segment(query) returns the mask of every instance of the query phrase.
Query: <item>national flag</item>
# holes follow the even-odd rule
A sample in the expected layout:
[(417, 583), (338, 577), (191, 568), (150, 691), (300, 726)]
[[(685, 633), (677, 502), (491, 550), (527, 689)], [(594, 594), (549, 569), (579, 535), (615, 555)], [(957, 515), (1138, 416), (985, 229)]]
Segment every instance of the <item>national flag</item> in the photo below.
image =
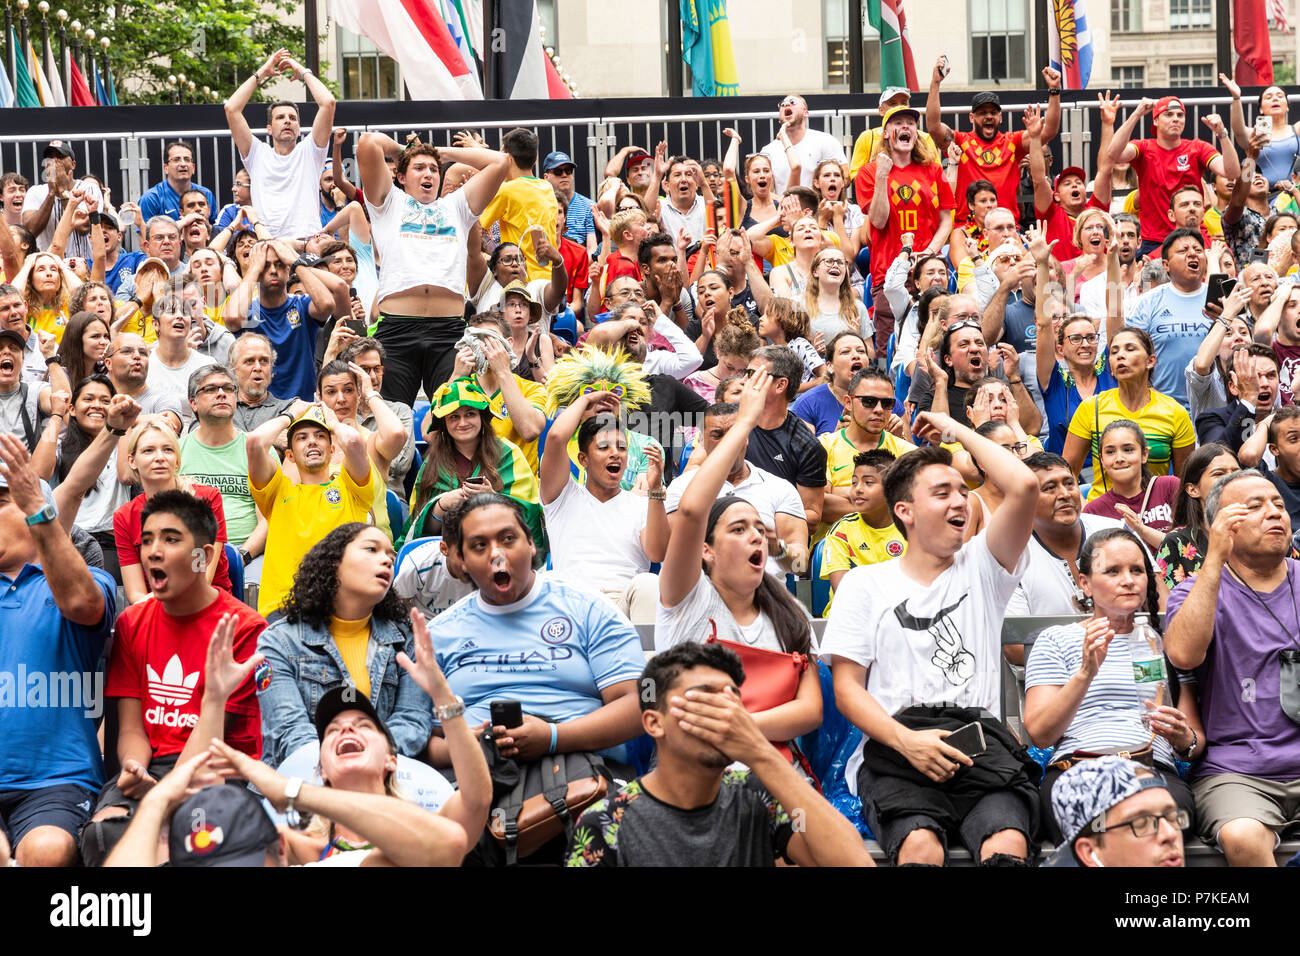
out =
[(0, 68), (0, 108), (7, 108), (14, 107), (16, 103), (15, 91), (9, 81), (7, 73), (3, 68)]
[(119, 102), (116, 93), (114, 79), (110, 63), (107, 59), (103, 59), (101, 69), (106, 80), (107, 90), (104, 97), (98, 97), (101, 105), (119, 106)]
[(403, 79), (413, 98), (420, 100), (462, 100), (483, 98), (477, 76), (461, 55), (435, 0), (335, 0), (333, 8), (336, 20), (345, 29), (369, 39), (382, 51), (400, 65)]
[(1093, 43), (1086, 16), (1086, 0), (1048, 0), (1049, 63), (1062, 75), (1062, 89), (1085, 89), (1088, 85), (1093, 58)]
[(680, 11), (682, 25), (683, 59), (692, 71), (692, 96), (734, 96), (739, 94), (739, 85), (725, 0), (681, 0)]
[(52, 105), (48, 80), (43, 67), (29, 39), (28, 48), (28, 58), (37, 95), (42, 106), (48, 106)]
[(71, 106), (96, 106), (97, 104), (90, 90), (88, 83), (79, 68), (75, 56), (70, 60), (69, 83), (69, 98)]
[(549, 99), (573, 99), (572, 92), (559, 73), (549, 56), (544, 58), (546, 72), (548, 95)]
[(868, 23), (880, 33), (881, 63), (881, 89), (900, 87), (912, 90), (919, 89), (903, 0), (867, 0)]
[(1235, 0), (1233, 5), (1234, 79), (1239, 86), (1269, 86), (1274, 82), (1271, 48), (1265, 0)]
[(1273, 28), (1283, 33), (1290, 33), (1290, 28), (1283, 0), (1267, 0), (1267, 4), (1268, 18)]
[(497, 50), (495, 41), (490, 52), (491, 67), (494, 71), (496, 96), (503, 99), (552, 99), (547, 77), (546, 65), (548, 58), (545, 54), (539, 31), (539, 21), (534, 0), (484, 0), (497, 3), (497, 29), (502, 31), (501, 49)]
[(98, 105), (105, 106), (111, 105), (110, 98), (104, 83), (102, 68), (98, 67), (94, 70), (95, 96)]
[(62, 84), (61, 70), (51, 47), (45, 46), (43, 53), (45, 75), (48, 81), (50, 94), (47, 106), (67, 107), (68, 103)]
[[(15, 98), (16, 105), (20, 107), (38, 107), (42, 105), (31, 73), (31, 62), (26, 55), (18, 55), (16, 59)], [(10, 39), (11, 49), (20, 50), (18, 39), (12, 27), (10, 33)]]
[(453, 0), (438, 0), (444, 21), (452, 38), (464, 61), (477, 81), (477, 69), (478, 63), (475, 52), (468, 33), (468, 24), (462, 11)]

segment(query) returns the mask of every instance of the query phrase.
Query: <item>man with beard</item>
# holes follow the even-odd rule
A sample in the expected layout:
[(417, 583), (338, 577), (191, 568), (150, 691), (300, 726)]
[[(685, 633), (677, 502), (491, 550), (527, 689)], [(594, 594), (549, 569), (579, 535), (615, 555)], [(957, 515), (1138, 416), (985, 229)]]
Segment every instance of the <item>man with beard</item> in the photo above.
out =
[(247, 332), (237, 338), (231, 350), (230, 362), (238, 388), (232, 422), (239, 432), (250, 432), (265, 422), (290, 410), (295, 417), (307, 404), (299, 398), (279, 399), (269, 393), (269, 386), (276, 355), (270, 339), (258, 332)]
[(648, 236), (642, 240), (638, 248), (638, 258), (647, 300), (653, 302), (680, 327), (684, 327), (693, 317), (692, 299), (683, 287), (683, 277), (675, 243), (670, 235), (660, 232)]
[(168, 419), (179, 436), (181, 430), (182, 412), (179, 395), (148, 385), (149, 349), (143, 338), (133, 333), (121, 333), (111, 342), (104, 356), (105, 365), (116, 394), (124, 394), (134, 399), (141, 409), (141, 415), (164, 413), (175, 417)]
[[(808, 127), (808, 107), (802, 96), (790, 95), (783, 98), (778, 105), (778, 119), (785, 137), (779, 136), (761, 150), (761, 154), (768, 157), (773, 171), (774, 193), (784, 193), (792, 186), (811, 187), (814, 170), (820, 162), (831, 159), (843, 165), (846, 159), (843, 147), (834, 136)], [(801, 166), (801, 177), (798, 183), (787, 182), (793, 165)]]
[[(639, 685), (655, 692), (641, 695), (641, 725), (656, 743), (656, 768), (585, 810), (575, 827), (566, 857), (567, 866), (771, 866), (778, 856), (799, 866), (869, 866), (874, 865), (853, 825), (810, 786), (801, 774), (771, 745), (741, 703), (739, 689), (745, 676), (738, 656), (719, 645), (684, 642), (655, 656), (646, 666)], [(801, 826), (795, 827), (790, 809), (798, 807)], [(738, 760), (746, 770), (728, 770)]]
[[(999, 206), (1013, 210), (1018, 209), (1019, 164), (1028, 149), (1025, 132), (1002, 133), (1002, 110), (997, 92), (979, 91), (972, 98), (969, 116), (972, 132), (956, 132), (942, 122), (940, 87), (946, 73), (947, 56), (940, 56), (932, 73), (926, 108), (926, 127), (934, 137), (935, 144), (942, 155), (954, 141), (962, 150), (955, 190), (957, 201), (956, 220), (963, 223), (970, 217), (964, 200), (968, 184), (980, 179), (991, 181), (997, 189)], [(1041, 71), (1048, 88), (1049, 103), (1043, 123), (1042, 143), (1049, 143), (1059, 131), (1061, 74), (1049, 66)]]
[[(1174, 96), (1166, 96), (1157, 101), (1145, 97), (1115, 132), (1108, 149), (1108, 159), (1115, 164), (1129, 163), (1138, 175), (1138, 186), (1142, 199), (1139, 210), (1142, 244), (1138, 254), (1145, 255), (1159, 248), (1174, 226), (1169, 217), (1173, 192), (1183, 185), (1199, 186), (1205, 170), (1235, 180), (1241, 174), (1238, 158), (1230, 136), (1220, 116), (1212, 113), (1201, 120), (1212, 132), (1221, 150), (1203, 141), (1182, 139), (1186, 114), (1181, 100)], [(1149, 111), (1153, 116), (1155, 138), (1129, 142), (1137, 124)]]
[(822, 520), (828, 525), (857, 510), (850, 499), (855, 467), (855, 459), (860, 453), (880, 448), (889, 451), (895, 459), (915, 449), (915, 445), (900, 438), (888, 431), (894, 403), (893, 382), (887, 374), (874, 366), (867, 366), (853, 375), (845, 401), (848, 419), (844, 427), (818, 437), (827, 452), (827, 488), (822, 510)]
[(221, 494), (226, 521), (227, 540), (237, 548), (245, 569), (245, 582), (255, 583), (260, 580), (261, 558), (266, 542), (267, 525), (264, 517), (256, 507), (249, 486), (246, 442), (233, 422), (238, 390), (234, 376), (223, 365), (209, 364), (196, 370), (188, 382), (188, 400), (197, 425), (180, 438), (181, 475), (199, 483), (216, 487)]

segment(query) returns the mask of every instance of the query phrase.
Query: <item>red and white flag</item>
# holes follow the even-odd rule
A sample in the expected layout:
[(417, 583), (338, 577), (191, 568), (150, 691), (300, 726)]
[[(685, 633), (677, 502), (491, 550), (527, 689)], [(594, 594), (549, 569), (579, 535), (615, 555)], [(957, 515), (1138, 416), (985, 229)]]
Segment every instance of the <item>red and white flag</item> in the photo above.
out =
[(1271, 46), (1265, 0), (1235, 0), (1233, 10), (1234, 62), (1234, 80), (1240, 86), (1266, 86), (1274, 83)]
[(1283, 33), (1289, 33), (1290, 29), (1285, 7), (1283, 0), (1267, 0), (1266, 4), (1267, 8), (1268, 18), (1273, 28)]
[(402, 79), (414, 100), (457, 100), (482, 99), (483, 95), (475, 69), (465, 61), (436, 4), (428, 0), (333, 0), (333, 13), (340, 26), (356, 34), (367, 37), (380, 50), (400, 64)]

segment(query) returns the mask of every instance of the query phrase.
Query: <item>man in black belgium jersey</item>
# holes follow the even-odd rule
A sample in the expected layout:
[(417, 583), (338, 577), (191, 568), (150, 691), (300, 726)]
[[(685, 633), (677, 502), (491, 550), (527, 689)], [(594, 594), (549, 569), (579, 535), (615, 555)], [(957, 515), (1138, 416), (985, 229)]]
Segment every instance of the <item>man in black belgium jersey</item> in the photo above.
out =
[[(766, 739), (740, 703), (738, 687), (745, 679), (740, 660), (732, 651), (717, 644), (685, 642), (650, 659), (641, 679), (641, 726), (655, 739), (658, 761), (653, 770), (588, 808), (575, 826), (565, 862), (570, 866), (772, 866), (777, 855), (800, 866), (874, 865), (853, 824), (830, 805)], [(748, 770), (726, 771), (733, 761), (743, 762)]]
[(826, 484), (827, 454), (811, 426), (788, 410), (797, 393), (804, 365), (793, 351), (783, 346), (764, 346), (754, 352), (746, 372), (746, 376), (759, 369), (766, 369), (773, 379), (758, 425), (751, 433), (745, 457), (750, 463), (795, 485), (802, 501), (809, 529), (815, 529), (821, 520)]

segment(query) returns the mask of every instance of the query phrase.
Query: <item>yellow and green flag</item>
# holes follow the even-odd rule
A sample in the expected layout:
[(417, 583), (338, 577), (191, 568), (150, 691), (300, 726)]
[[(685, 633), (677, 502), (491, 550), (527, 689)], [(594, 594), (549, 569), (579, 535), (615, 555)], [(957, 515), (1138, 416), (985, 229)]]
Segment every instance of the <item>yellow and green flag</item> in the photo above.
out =
[(683, 59), (692, 71), (692, 94), (696, 96), (738, 96), (740, 91), (725, 0), (681, 0)]

